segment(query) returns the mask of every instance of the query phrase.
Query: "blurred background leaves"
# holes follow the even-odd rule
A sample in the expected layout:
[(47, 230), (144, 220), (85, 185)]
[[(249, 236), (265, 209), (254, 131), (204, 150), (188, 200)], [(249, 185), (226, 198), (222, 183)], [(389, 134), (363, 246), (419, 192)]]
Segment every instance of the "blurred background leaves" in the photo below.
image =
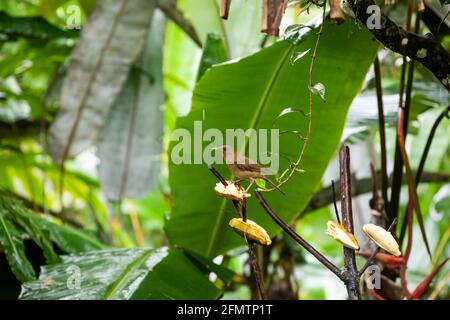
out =
[[(79, 66), (68, 63), (87, 32), (86, 21), (98, 19), (99, 7), (95, 0), (3, 0), (0, 4), (0, 266), (0, 298), (17, 298), (24, 281), (21, 298), (184, 298), (252, 298), (250, 274), (243, 242), (226, 228), (217, 250), (208, 253), (202, 247), (209, 241), (208, 222), (216, 216), (220, 200), (211, 195), (214, 181), (205, 167), (171, 167), (169, 181), (169, 142), (174, 128), (189, 126), (189, 120), (202, 118), (199, 113), (208, 104), (233, 111), (236, 119), (224, 119), (222, 112), (206, 111), (207, 118), (216, 124), (227, 120), (227, 127), (240, 126), (233, 100), (221, 100), (223, 88), (235, 81), (243, 86), (234, 93), (236, 101), (258, 95), (243, 84), (252, 83), (251, 72), (238, 73), (249, 60), (265, 70), (277, 63), (269, 53), (283, 50), (291, 45), (260, 33), (261, 4), (257, 1), (233, 0), (228, 21), (220, 20), (218, 13), (219, 1), (179, 0), (177, 6), (183, 16), (194, 28), (202, 44), (202, 49), (172, 19), (163, 24), (161, 12), (157, 8), (151, 29), (142, 29), (148, 41), (144, 44), (118, 39), (110, 50), (129, 53), (130, 57), (118, 73), (105, 73), (104, 84), (116, 83), (114, 92), (106, 90), (106, 85), (95, 89), (100, 95), (95, 107), (104, 109), (100, 117), (96, 112), (88, 119), (107, 123), (94, 129), (100, 133), (100, 140), (90, 139), (78, 155), (67, 160), (64, 167), (64, 191), (60, 194), (60, 167), (49, 155), (48, 129), (67, 104), (61, 105), (61, 91), (67, 76)], [(326, 221), (333, 218), (329, 200), (319, 208), (307, 204), (313, 194), (339, 176), (334, 154), (339, 142), (351, 144), (354, 179), (359, 182), (369, 177), (370, 161), (379, 167), (379, 145), (374, 75), (368, 68), (375, 51), (375, 44), (361, 45), (351, 62), (344, 60), (340, 45), (332, 42), (337, 30), (347, 29), (342, 35), (350, 45), (365, 32), (351, 17), (342, 27), (327, 24), (319, 50), (315, 79), (326, 86), (326, 103), (315, 97), (316, 139), (325, 139), (332, 127), (334, 141), (321, 156), (319, 142), (315, 142), (317, 162), (305, 162), (306, 170), (293, 184), (301, 199), (292, 209), (279, 213), (291, 222), (299, 233), (338, 265), (342, 263), (342, 247), (325, 235)], [(419, 194), (434, 258), (431, 264), (428, 260), (417, 227), (408, 273), (412, 287), (420, 281), (434, 265), (449, 255), (450, 179), (450, 121), (444, 119), (438, 130), (425, 168), (426, 172), (444, 174), (444, 180), (419, 185)], [(308, 254), (278, 233), (273, 245), (260, 254), (271, 291), (279, 297), (315, 299), (346, 298), (345, 288)], [(450, 100), (450, 96), (426, 69), (416, 64), (407, 146), (413, 168), (417, 166), (429, 131), (435, 119)], [(387, 134), (388, 172), (392, 172), (401, 57), (385, 49), (380, 49)], [(284, 108), (305, 107), (285, 104), (297, 95), (306, 96), (309, 89), (305, 85), (310, 57), (309, 52), (290, 68), (289, 81), (276, 89), (278, 95), (287, 97), (285, 102), (273, 108), (273, 121)], [(68, 276), (62, 272), (69, 264), (78, 264), (81, 271), (107, 268), (107, 285), (96, 282), (96, 274), (84, 278), (92, 289), (89, 295), (73, 295), (64, 288)], [(447, 21), (436, 34), (436, 22), (444, 9), (438, 1), (430, 1), (421, 33), (434, 32), (448, 49), (450, 45)], [(289, 26), (306, 24), (321, 13), (313, 6), (299, 14), (294, 0), (283, 17), (281, 33)], [(450, 266), (446, 266), (439, 274), (429, 298), (449, 299)], [(354, 199), (355, 224), (360, 225), (370, 218), (369, 195), (365, 192)], [(124, 279), (131, 280), (140, 277), (139, 287), (128, 297), (121, 295), (128, 287), (113, 288)], [(405, 4), (399, 3), (389, 8), (389, 13), (398, 21), (404, 20)], [(251, 213), (275, 235), (277, 230), (254, 207)], [(93, 55), (85, 50), (76, 54), (76, 60), (92, 63)], [(180, 215), (194, 212), (195, 219), (187, 223), (176, 222)], [(54, 134), (57, 138), (69, 125), (63, 120)], [(336, 70), (350, 73), (354, 78), (342, 80)], [(312, 46), (310, 39), (298, 45), (303, 52)], [(406, 205), (407, 191), (403, 188), (401, 213)], [(148, 261), (157, 267), (151, 272), (143, 267)], [(130, 1), (101, 1), (106, 6)], [(131, 96), (141, 95), (141, 102), (133, 104)], [(236, 69), (232, 77), (222, 78), (232, 68)], [(250, 100), (244, 107), (251, 114), (253, 107)], [(67, 96), (77, 91), (66, 84)], [(280, 195), (274, 193), (271, 202), (281, 201)], [(364, 244), (365, 237), (357, 232), (356, 237)], [(286, 116), (304, 121), (300, 114)], [(102, 29), (110, 30), (110, 23), (103, 23)], [(90, 39), (98, 39), (99, 34), (90, 34)], [(312, 180), (308, 172), (318, 172)], [(340, 99), (346, 100), (343, 104), (333, 104)], [(184, 246), (197, 252), (185, 251)], [(92, 49), (99, 55), (99, 47)]]

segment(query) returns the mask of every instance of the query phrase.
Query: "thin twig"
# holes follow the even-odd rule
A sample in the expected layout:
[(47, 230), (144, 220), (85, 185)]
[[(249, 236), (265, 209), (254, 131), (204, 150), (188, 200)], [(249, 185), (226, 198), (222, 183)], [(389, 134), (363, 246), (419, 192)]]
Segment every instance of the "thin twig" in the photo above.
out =
[(376, 171), (374, 164), (371, 161), (370, 166), (371, 175), (372, 189), (372, 198), (375, 199), (377, 198), (378, 194), (377, 188)]
[(400, 275), (401, 285), (404, 293), (409, 300), (411, 296), (411, 293), (408, 288), (406, 276), (407, 264), (410, 254), (412, 246), (413, 236), (413, 209), (412, 202), (408, 202), (407, 209), (407, 213), (406, 220), (407, 218), (408, 235), (407, 246), (404, 252), (404, 258), (405, 262), (401, 265), (400, 270)]
[(423, 152), (420, 161), (418, 168), (416, 172), (415, 180), (416, 182), (416, 187), (417, 187), (421, 180), (423, 172), (428, 155), (432, 143), (434, 138), (434, 136), (440, 123), (445, 117), (449, 117), (450, 109), (450, 105), (448, 105), (441, 113), (436, 119), (431, 129)]
[(340, 269), (319, 252), (299, 235), (288, 225), (283, 221), (278, 216), (270, 207), (261, 194), (259, 190), (256, 190), (255, 193), (256, 197), (260, 204), (269, 215), (275, 223), (276, 223), (294, 240), (298, 243), (318, 260), (326, 267), (343, 281), (346, 281)]
[(176, 7), (176, 1), (172, 0), (167, 2), (160, 0), (158, 4), (159, 9), (171, 20), (183, 30), (193, 41), (198, 47), (202, 48), (202, 43), (195, 29), (188, 19), (186, 19), (181, 11)]
[(385, 202), (382, 196), (379, 195), (377, 184), (377, 175), (375, 167), (373, 163), (371, 161), (370, 166), (371, 176), (372, 192), (372, 196), (369, 202), (369, 205), (372, 210), (376, 211), (383, 220), (387, 221), (389, 220), (386, 214), (386, 209)]
[(381, 183), (382, 195), (385, 203), (386, 211), (389, 212), (388, 196), (388, 192), (389, 184), (387, 170), (387, 158), (386, 143), (385, 122), (383, 102), (383, 95), (381, 81), (381, 76), (380, 63), (377, 55), (374, 62), (375, 81), (376, 93), (377, 97), (378, 117), (379, 134), (380, 138), (381, 158)]
[[(308, 82), (309, 94), (309, 110), (308, 119), (307, 132), (300, 152), (299, 157), (296, 162), (292, 165), (289, 173), (285, 179), (279, 182), (277, 186), (280, 187), (289, 181), (295, 172), (298, 172), (298, 168), (302, 160), (309, 140), (311, 136), (312, 128), (313, 95), (313, 91), (311, 89), (313, 86), (313, 70), (321, 37), (323, 29), (325, 23), (326, 11), (326, 5), (323, 6), (322, 22), (318, 31), (317, 38), (312, 55), (311, 60), (309, 71), (309, 78)], [(268, 191), (273, 191), (275, 188), (267, 190)]]
[[(441, 113), (436, 119), (431, 129), (426, 142), (420, 161), (415, 177), (416, 189), (421, 181), (422, 176), (425, 165), (435, 134), (440, 123), (445, 117), (447, 117), (450, 111), (450, 105), (448, 105)], [(403, 242), (406, 229), (407, 220), (406, 217), (406, 212), (405, 217), (402, 224), (401, 229), (400, 238), (400, 244), (404, 243)]]
[(228, 186), (228, 183), (226, 181), (222, 176), (212, 165), (208, 165), (208, 169), (212, 172), (221, 183), (226, 187)]
[[(341, 212), (343, 225), (350, 233), (354, 233), (352, 207), (351, 184), (350, 161), (350, 153), (349, 148), (346, 146), (340, 150), (339, 157), (340, 169), (341, 191)], [(361, 296), (359, 288), (359, 277), (356, 263), (355, 250), (345, 247), (344, 248), (344, 272), (346, 280), (345, 282), (350, 300), (360, 300)]]
[(140, 248), (145, 246), (145, 239), (139, 219), (135, 205), (132, 203), (128, 202), (129, 212), (132, 227), (135, 237), (136, 242)]
[[(393, 174), (393, 179), (391, 193), (390, 206), (390, 211), (388, 215), (390, 222), (394, 220), (394, 218), (398, 217), (399, 205), (401, 188), (401, 184), (403, 173), (403, 160), (401, 154), (400, 147), (398, 141), (396, 141), (395, 152), (395, 156)], [(407, 63), (406, 56), (403, 56), (402, 63), (401, 75), (400, 79), (399, 102), (399, 109), (398, 113), (400, 113), (404, 106), (403, 99), (404, 97), (405, 79)], [(411, 23), (412, 7), (411, 1), (409, 0), (408, 5), (407, 18), (406, 29), (410, 30)], [(401, 130), (404, 132), (406, 132), (408, 118), (405, 118), (404, 121), (398, 123), (397, 127), (397, 131)], [(406, 113), (409, 114), (409, 111)]]
[[(308, 205), (301, 214), (300, 218), (311, 212), (328, 205), (331, 204), (330, 196), (329, 196), (332, 191), (330, 186), (328, 186), (316, 193), (310, 201)], [(371, 192), (371, 178), (361, 178), (363, 179), (353, 180), (352, 196), (354, 197)], [(422, 176), (421, 183), (447, 183), (450, 179), (450, 174), (440, 173), (425, 172)], [(336, 187), (337, 193), (340, 193), (339, 183)], [(377, 179), (382, 177), (381, 176), (380, 172), (377, 172)], [(406, 180), (404, 177), (402, 180), (402, 184), (406, 184)]]
[(341, 224), (341, 222), (337, 206), (336, 199), (335, 187), (334, 180), (332, 180), (332, 199), (334, 206), (334, 207), (336, 218), (339, 224)]
[(423, 217), (422, 215), (414, 177), (412, 171), (409, 160), (406, 150), (405, 143), (405, 133), (402, 129), (401, 124), (403, 121), (404, 113), (404, 109), (400, 108), (398, 116), (398, 124), (397, 139), (399, 148), (401, 152), (402, 159), (405, 166), (406, 175), (408, 184), (409, 196), (409, 202), (407, 203), (412, 203), (412, 207), (413, 207), (417, 217), (420, 229), (430, 260), (432, 260), (431, 253), (424, 225)]

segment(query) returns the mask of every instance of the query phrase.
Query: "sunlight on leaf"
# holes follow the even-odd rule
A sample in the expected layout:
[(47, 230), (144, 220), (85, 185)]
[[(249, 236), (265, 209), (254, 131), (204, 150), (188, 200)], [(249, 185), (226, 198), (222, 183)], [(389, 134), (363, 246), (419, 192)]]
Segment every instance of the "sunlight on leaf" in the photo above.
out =
[(299, 60), (305, 56), (310, 50), (309, 48), (308, 50), (304, 51), (297, 51), (292, 54), (290, 60), (291, 64), (293, 65)]
[(326, 101), (325, 95), (325, 91), (326, 91), (325, 87), (322, 83), (318, 83), (311, 87), (309, 87), (309, 89), (313, 94), (318, 95), (320, 96), (323, 101)]

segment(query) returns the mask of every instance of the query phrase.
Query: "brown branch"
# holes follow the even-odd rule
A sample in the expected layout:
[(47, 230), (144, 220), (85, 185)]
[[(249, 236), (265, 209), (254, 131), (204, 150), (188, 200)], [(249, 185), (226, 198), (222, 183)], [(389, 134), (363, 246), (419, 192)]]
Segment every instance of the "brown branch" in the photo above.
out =
[(263, 208), (269, 215), (275, 223), (276, 223), (294, 240), (312, 255), (321, 263), (337, 276), (343, 281), (346, 281), (340, 269), (319, 252), (311, 245), (299, 235), (277, 215), (271, 208), (265, 200), (261, 194), (257, 189), (255, 192), (256, 197), (260, 204)]
[(231, 5), (231, 0), (221, 0), (220, 11), (220, 17), (225, 20), (228, 19), (230, 7)]
[(434, 136), (440, 123), (444, 118), (445, 117), (449, 117), (450, 109), (450, 105), (448, 105), (441, 113), (437, 118), (434, 123), (431, 129), (428, 137), (426, 143), (424, 150), (422, 154), (415, 178), (416, 186), (417, 187), (420, 182), (422, 178), (424, 168), (426, 160), (434, 138)]
[[(384, 46), (397, 53), (401, 54), (419, 62), (429, 69), (444, 86), (450, 92), (450, 53), (435, 39), (431, 37), (423, 36), (405, 30), (390, 19), (385, 14), (381, 13), (381, 29), (368, 29)], [(371, 10), (367, 10), (368, 7), (377, 4), (372, 0), (348, 0), (348, 4), (354, 12), (357, 18), (365, 25), (369, 19), (373, 19)]]
[(288, 1), (286, 0), (263, 0), (263, 13), (261, 31), (269, 35), (275, 36), (279, 36), (279, 27), (286, 8)]
[(183, 30), (193, 41), (197, 46), (202, 47), (202, 42), (199, 37), (195, 29), (189, 20), (186, 19), (181, 11), (177, 8), (175, 0), (168, 1), (164, 1), (160, 0), (158, 4), (159, 9), (171, 20)]
[(249, 260), (252, 271), (252, 273), (255, 279), (260, 297), (261, 300), (267, 300), (267, 295), (265, 287), (261, 269), (259, 265), (258, 260), (255, 249), (255, 245), (252, 241), (248, 241), (248, 248)]
[[(258, 290), (261, 300), (267, 300), (267, 295), (261, 269), (259, 265), (255, 249), (255, 243), (246, 239), (247, 245), (248, 246), (249, 262), (251, 269), (251, 273), (253, 274)], [(246, 200), (244, 197), (243, 201), (232, 200), (232, 202), (236, 210), (243, 221), (246, 221)], [(228, 184), (221, 174), (211, 165), (208, 165), (208, 168), (213, 175), (226, 187)]]
[[(328, 205), (332, 203), (329, 195), (332, 191), (331, 185), (324, 188), (320, 191), (316, 193), (302, 213), (301, 212), (300, 218), (308, 213)], [(354, 197), (371, 192), (371, 178), (362, 178), (353, 182), (352, 195)], [(450, 174), (437, 173), (425, 172), (422, 177), (421, 181), (425, 183), (444, 183), (450, 180)], [(381, 173), (377, 171), (377, 179), (381, 179)], [(338, 184), (336, 192), (339, 193), (341, 192)], [(402, 179), (402, 184), (406, 184), (406, 178)]]
[(341, 224), (341, 220), (339, 214), (338, 208), (337, 207), (336, 198), (336, 194), (334, 180), (332, 180), (331, 189), (332, 187), (332, 199), (334, 207), (335, 215), (338, 223)]
[(378, 116), (378, 121), (380, 141), (381, 155), (380, 153), (381, 161), (381, 186), (382, 194), (388, 213), (389, 211), (389, 205), (388, 192), (389, 184), (387, 170), (387, 157), (386, 144), (385, 121), (383, 103), (383, 95), (381, 81), (381, 76), (380, 63), (377, 55), (374, 62), (375, 81), (376, 93), (377, 98)]
[(423, 216), (422, 216), (415, 180), (411, 168), (405, 145), (405, 133), (402, 129), (401, 123), (404, 121), (404, 109), (400, 107), (397, 122), (397, 139), (403, 162), (405, 166), (406, 175), (408, 187), (409, 195), (409, 199), (408, 206), (412, 204), (417, 217), (420, 229), (430, 260), (432, 260), (431, 253), (424, 225)]
[[(390, 203), (388, 215), (390, 222), (399, 216), (399, 206), (401, 190), (401, 183), (403, 176), (403, 160), (401, 154), (398, 140), (396, 140), (394, 157), (393, 178)], [(398, 113), (402, 112), (402, 108), (405, 106), (405, 116), (403, 122), (398, 122), (397, 131), (402, 130), (406, 135), (409, 117), (409, 104), (404, 104), (405, 79), (406, 75), (406, 70), (408, 63), (405, 55), (403, 56), (402, 61), (399, 91), (399, 104)], [(408, 5), (406, 23), (406, 27), (408, 31), (410, 31), (412, 10), (412, 2), (409, 0)], [(407, 83), (410, 83), (411, 78), (409, 78)], [(412, 93), (410, 89), (408, 93)]]
[[(346, 146), (341, 149), (339, 154), (341, 191), (341, 208), (342, 222), (344, 226), (349, 232), (353, 234), (354, 230), (352, 210), (351, 181), (350, 164), (350, 153), (349, 148)], [(345, 282), (350, 300), (360, 300), (361, 296), (359, 288), (359, 276), (356, 263), (355, 252), (354, 250), (346, 247), (344, 247), (344, 273), (346, 281)]]
[(329, 0), (330, 8), (330, 18), (333, 22), (340, 23), (344, 22), (345, 20), (345, 16), (340, 4), (340, 0)]

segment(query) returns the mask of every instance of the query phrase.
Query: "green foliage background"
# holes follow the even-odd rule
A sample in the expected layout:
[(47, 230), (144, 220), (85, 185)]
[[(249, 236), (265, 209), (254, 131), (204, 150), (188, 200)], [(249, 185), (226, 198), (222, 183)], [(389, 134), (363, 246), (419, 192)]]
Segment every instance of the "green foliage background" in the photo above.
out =
[[(322, 10), (312, 6), (309, 12), (298, 15), (296, 6), (289, 7), (282, 23), (282, 32), (290, 26), (283, 38), (266, 38), (259, 32), (261, 9), (258, 1), (233, 0), (229, 21), (218, 17), (218, 1), (178, 0), (177, 5), (186, 23), (191, 23), (203, 45), (203, 50), (175, 23), (156, 9), (150, 24), (144, 18), (141, 38), (137, 37), (132, 22), (139, 16), (139, 1), (128, 7), (127, 0), (107, 0), (104, 5), (111, 11), (95, 18), (95, 0), (44, 0), (25, 1), (5, 0), (0, 3), (0, 284), (0, 298), (45, 299), (184, 299), (252, 298), (247, 278), (245, 242), (228, 228), (228, 221), (236, 215), (232, 205), (217, 197), (213, 190), (216, 181), (204, 165), (176, 165), (170, 161), (175, 142), (170, 140), (175, 129), (193, 131), (194, 121), (203, 119), (203, 129), (276, 128), (288, 133), (281, 138), (281, 174), (297, 157), (303, 142), (295, 133), (305, 134), (308, 118), (301, 111), (278, 116), (289, 108), (309, 112), (308, 72)], [(287, 198), (275, 192), (266, 196), (273, 208), (307, 240), (338, 265), (342, 264), (341, 245), (325, 235), (326, 221), (334, 218), (328, 201), (318, 209), (310, 210), (309, 201), (337, 177), (335, 153), (343, 142), (351, 145), (357, 179), (369, 176), (369, 162), (379, 163), (379, 145), (374, 78), (371, 65), (376, 54), (381, 58), (390, 172), (392, 172), (401, 57), (381, 48), (366, 29), (348, 15), (345, 24), (337, 25), (325, 20), (313, 73), (314, 84), (321, 83), (325, 88), (324, 100), (318, 94), (313, 97), (313, 129), (299, 173), (284, 187)], [(411, 287), (419, 282), (434, 265), (449, 255), (450, 221), (450, 121), (444, 120), (438, 130), (425, 168), (427, 173), (444, 175), (440, 182), (420, 184), (419, 193), (434, 259), (430, 262), (426, 257), (419, 230), (415, 227), (414, 246), (408, 272)], [(299, 298), (319, 299), (345, 298), (345, 288), (322, 266), (286, 238), (264, 213), (253, 198), (249, 199), (248, 216), (267, 229), (275, 243), (266, 261), (273, 286), (282, 278), (284, 260), (292, 264), (293, 278), (299, 284)], [(432, 123), (450, 100), (450, 96), (426, 69), (417, 65), (413, 92), (407, 145), (413, 168), (417, 166)], [(60, 194), (60, 166), (55, 156), (64, 150), (56, 141), (67, 136), (73, 125), (62, 117), (66, 112), (74, 117), (79, 111), (84, 113), (73, 144), (83, 146), (81, 152), (70, 152), (64, 167), (64, 193)], [(361, 224), (369, 218), (368, 195), (355, 198), (356, 221)], [(435, 283), (444, 287), (431, 298), (447, 299), (450, 269), (447, 265), (438, 276)], [(100, 29), (111, 32), (111, 44), (94, 42)], [(74, 272), (81, 275), (80, 287), (68, 285)], [(112, 61), (122, 52), (130, 53), (127, 61)], [(450, 43), (448, 33), (439, 37), (444, 46)], [(402, 213), (408, 195), (405, 188), (402, 192)], [(396, 17), (405, 9), (399, 4), (392, 14)], [(218, 166), (220, 172), (229, 179), (226, 167)], [(113, 33), (110, 17), (119, 25)], [(73, 82), (66, 79), (88, 79), (98, 80)], [(74, 264), (78, 268), (71, 273), (65, 271)], [(71, 25), (74, 21), (80, 25), (81, 31)], [(131, 32), (137, 40), (129, 43)], [(368, 239), (357, 233), (362, 243)], [(68, 101), (81, 103), (75, 108)], [(307, 51), (299, 60), (294, 57)], [(89, 68), (97, 63), (103, 67)], [(96, 125), (87, 125), (87, 119)]]

